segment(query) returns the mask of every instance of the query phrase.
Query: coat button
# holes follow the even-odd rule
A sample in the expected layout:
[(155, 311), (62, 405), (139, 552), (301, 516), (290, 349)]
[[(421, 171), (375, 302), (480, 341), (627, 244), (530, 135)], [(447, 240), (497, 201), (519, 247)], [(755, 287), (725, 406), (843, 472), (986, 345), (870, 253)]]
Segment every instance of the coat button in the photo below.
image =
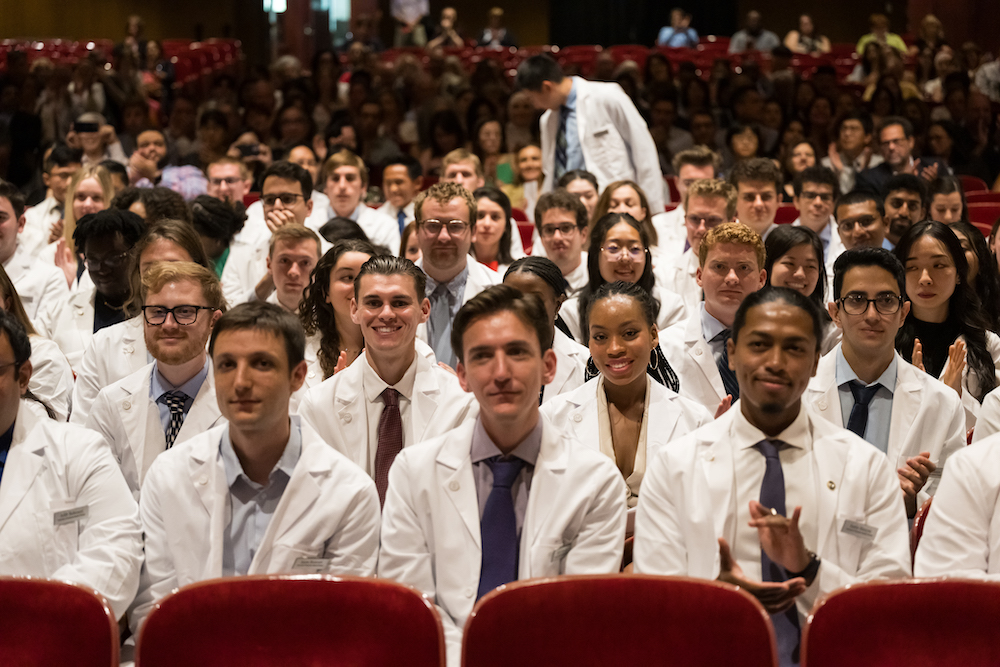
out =
[(830, 490), (835, 490), (836, 488), (836, 484), (831, 480), (832, 481), (828, 481), (827, 486)]
[(821, 410), (826, 410), (827, 408), (827, 403), (824, 401), (821, 401), (817, 402), (817, 407)]
[(308, 378), (314, 378), (316, 375), (316, 373), (314, 372), (309, 372), (308, 374)]
[(467, 588), (465, 591), (465, 597), (470, 598), (473, 596), (474, 592), (471, 588)]
[(352, 420), (352, 415), (348, 413), (348, 414), (343, 415), (343, 421), (346, 423), (350, 423)]
[(123, 409), (128, 410), (132, 407), (130, 402), (125, 400), (122, 404)]
[(131, 345), (126, 345), (123, 349), (126, 354), (132, 354), (134, 351), (134, 347)]
[(206, 485), (208, 481), (207, 477), (202, 477), (197, 480), (198, 485)]
[(694, 352), (696, 356), (698, 356), (702, 355), (703, 351), (701, 350), (703, 349), (697, 348)]
[(573, 415), (573, 420), (578, 423), (582, 421), (582, 417), (583, 416), (578, 413)]
[(451, 481), (449, 484), (449, 489), (452, 491), (457, 491), (460, 489), (460, 485), (458, 481)]

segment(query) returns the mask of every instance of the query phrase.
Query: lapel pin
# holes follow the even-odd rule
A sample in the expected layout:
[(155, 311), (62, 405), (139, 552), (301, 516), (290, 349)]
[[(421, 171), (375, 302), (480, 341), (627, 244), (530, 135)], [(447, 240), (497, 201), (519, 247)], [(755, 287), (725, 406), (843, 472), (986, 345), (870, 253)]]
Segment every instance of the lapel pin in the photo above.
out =
[(832, 481), (828, 481), (827, 486), (830, 490), (835, 490), (836, 488), (836, 484), (831, 480)]

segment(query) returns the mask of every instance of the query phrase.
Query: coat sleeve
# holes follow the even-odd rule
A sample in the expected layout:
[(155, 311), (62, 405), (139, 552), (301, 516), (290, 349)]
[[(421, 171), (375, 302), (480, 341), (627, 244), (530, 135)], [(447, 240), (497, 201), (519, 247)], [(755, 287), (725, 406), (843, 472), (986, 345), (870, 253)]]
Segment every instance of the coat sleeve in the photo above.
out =
[(925, 485), (918, 494), (917, 499), (918, 507), (935, 495), (943, 475), (946, 463), (952, 455), (964, 449), (966, 445), (965, 415), (959, 399), (942, 403), (939, 418), (942, 422), (947, 418), (947, 438), (941, 448), (936, 470), (930, 476)]
[(681, 490), (675, 480), (669, 479), (670, 465), (666, 451), (660, 451), (647, 466), (638, 503), (635, 523), (634, 568), (635, 573), (674, 576), (689, 576), (688, 555), (680, 521), (683, 510), (678, 501)]

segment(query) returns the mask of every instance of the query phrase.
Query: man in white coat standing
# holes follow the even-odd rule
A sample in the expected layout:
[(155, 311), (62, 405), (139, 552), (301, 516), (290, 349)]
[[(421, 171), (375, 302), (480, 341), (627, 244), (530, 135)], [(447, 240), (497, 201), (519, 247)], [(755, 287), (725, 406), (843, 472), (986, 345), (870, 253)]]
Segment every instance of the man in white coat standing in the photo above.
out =
[(96, 589), (105, 596), (119, 619), (125, 612), (138, 587), (140, 567), (143, 561), (141, 529), (136, 505), (103, 437), (88, 430), (49, 419), (39, 405), (21, 399), (32, 373), (30, 340), (18, 321), (7, 312), (0, 312), (0, 507), (0, 575), (64, 579)]
[(164, 451), (214, 426), (221, 420), (206, 348), (214, 324), (221, 317), (224, 300), (218, 279), (211, 270), (191, 262), (159, 262), (145, 271), (142, 292), (145, 344), (154, 362), (100, 391), (86, 422), (87, 427), (105, 435), (132, 491), (138, 497), (142, 481), (155, 458)]
[(836, 260), (832, 302), (828, 304), (829, 313), (843, 333), (843, 341), (822, 359), (805, 395), (805, 400), (816, 414), (859, 435), (886, 455), (890, 467), (897, 470), (908, 516), (913, 517), (921, 504), (934, 494), (947, 459), (966, 445), (964, 411), (958, 394), (940, 381), (903, 360), (894, 349), (896, 334), (909, 312), (910, 303), (905, 300), (905, 268), (890, 252), (880, 248), (860, 248), (845, 252)]
[(415, 352), (416, 329), (428, 316), (431, 304), (424, 296), (426, 277), (410, 260), (391, 256), (373, 257), (364, 264), (355, 280), (355, 296), (351, 308), (353, 321), (360, 326), (364, 340), (364, 349), (358, 360), (307, 392), (298, 410), (303, 420), (313, 426), (320, 437), (363, 469), (375, 479), (380, 501), (384, 502), (390, 466), (402, 448), (442, 434), (460, 425), (476, 411), (471, 395), (462, 390), (455, 376)]
[(652, 214), (664, 212), (664, 181), (655, 144), (645, 121), (621, 87), (614, 83), (588, 81), (580, 77), (566, 77), (556, 61), (547, 54), (539, 54), (526, 59), (518, 68), (517, 86), (526, 91), (535, 107), (546, 110), (540, 121), (542, 157), (544, 178), (543, 191), (550, 190), (565, 172), (577, 169), (584, 169), (597, 176), (600, 191), (616, 180), (634, 180), (645, 192)]
[(811, 300), (787, 288), (767, 288), (744, 299), (735, 317), (728, 357), (740, 383), (740, 401), (720, 418), (661, 449), (646, 472), (637, 512), (634, 562), (637, 573), (718, 579), (741, 586), (760, 600), (772, 616), (782, 667), (799, 663), (800, 626), (818, 598), (844, 585), (872, 579), (908, 577), (910, 570), (908, 528), (898, 483), (884, 455), (849, 431), (832, 426), (803, 408), (801, 397), (819, 362), (823, 328), (819, 309)]
[(520, 579), (566, 574), (611, 574), (620, 568), (626, 518), (625, 487), (612, 459), (568, 439), (538, 412), (540, 386), (553, 378), (556, 361), (551, 348), (552, 330), (540, 300), (506, 285), (491, 287), (467, 303), (457, 315), (452, 341), (459, 353), (458, 375), (464, 389), (473, 393), (480, 404), (479, 417), (446, 434), (405, 450), (397, 457), (391, 471), (384, 513), (378, 575), (413, 586), (433, 600), (442, 615), (450, 667), (459, 666), (462, 629), (477, 599), (498, 586)]
[(368, 576), (374, 573), (379, 541), (379, 506), (374, 483), (364, 472), (332, 448), (288, 410), (289, 398), (302, 385), (306, 373), (304, 332), (295, 316), (272, 304), (256, 302), (238, 306), (219, 319), (214, 328), (209, 346), (219, 407), (228, 424), (215, 427), (158, 456), (145, 478), (139, 503), (145, 537), (145, 561), (139, 591), (129, 617), (135, 634), (155, 603), (175, 589), (205, 579), (252, 574), (325, 572), (340, 575)]

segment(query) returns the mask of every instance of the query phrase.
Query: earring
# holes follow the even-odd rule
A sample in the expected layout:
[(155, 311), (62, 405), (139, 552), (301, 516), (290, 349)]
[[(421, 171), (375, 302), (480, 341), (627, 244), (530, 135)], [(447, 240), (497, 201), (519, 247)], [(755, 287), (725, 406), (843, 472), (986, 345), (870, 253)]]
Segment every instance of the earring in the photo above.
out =
[(650, 370), (657, 370), (659, 357), (656, 353), (655, 348), (650, 354), (650, 360), (649, 366)]

